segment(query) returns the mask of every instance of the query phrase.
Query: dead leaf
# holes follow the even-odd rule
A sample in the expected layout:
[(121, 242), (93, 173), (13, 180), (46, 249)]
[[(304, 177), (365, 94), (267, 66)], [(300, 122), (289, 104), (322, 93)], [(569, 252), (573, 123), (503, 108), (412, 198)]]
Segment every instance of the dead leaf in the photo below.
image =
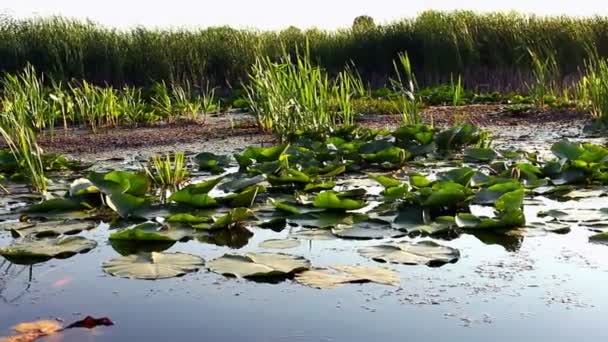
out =
[(81, 320), (73, 323), (67, 326), (65, 329), (78, 328), (83, 328), (92, 329), (98, 326), (113, 326), (114, 324), (110, 319), (106, 317), (98, 318), (94, 318), (90, 316), (88, 316)]
[(13, 328), (19, 335), (12, 336), (3, 338), (0, 341), (5, 342), (30, 342), (34, 341), (39, 338), (50, 335), (55, 334), (63, 329), (62, 325), (56, 320), (39, 320), (41, 321), (27, 322), (21, 323), (13, 327)]

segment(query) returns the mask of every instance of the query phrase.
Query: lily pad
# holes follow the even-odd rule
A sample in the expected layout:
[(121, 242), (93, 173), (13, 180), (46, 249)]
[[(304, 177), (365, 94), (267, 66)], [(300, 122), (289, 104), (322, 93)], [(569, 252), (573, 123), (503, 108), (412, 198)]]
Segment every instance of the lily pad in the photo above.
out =
[(308, 240), (310, 241), (315, 240), (317, 241), (332, 240), (336, 239), (336, 236), (332, 234), (331, 230), (327, 229), (316, 229), (304, 228), (306, 229), (301, 229), (291, 233), (289, 236), (291, 238), (301, 240)]
[(331, 229), (332, 234), (344, 239), (352, 239), (367, 240), (372, 239), (393, 238), (405, 236), (406, 232), (393, 229), (390, 223), (379, 219), (370, 219), (370, 220), (359, 222), (352, 225), (338, 225)]
[(18, 263), (31, 263), (42, 262), (54, 258), (68, 258), (79, 253), (86, 253), (97, 246), (97, 242), (78, 236), (70, 236), (51, 239), (41, 239), (27, 238), (23, 240), (15, 242), (8, 246), (0, 248), (0, 255), (10, 260), (14, 260)]
[(48, 221), (50, 222), (30, 223), (26, 223), (21, 227), (16, 227), (10, 230), (14, 237), (20, 237), (33, 236), (38, 238), (47, 237), (52, 237), (62, 235), (72, 235), (77, 234), (83, 231), (92, 229), (96, 226), (94, 222), (78, 221)]
[(274, 249), (287, 249), (294, 248), (300, 246), (300, 241), (292, 239), (271, 239), (263, 241), (259, 245), (259, 247), (263, 248)]
[(141, 253), (136, 255), (124, 256), (118, 257), (103, 263), (102, 267), (105, 272), (113, 276), (135, 279), (155, 280), (176, 277), (197, 271), (200, 267), (204, 266), (204, 260), (198, 256), (182, 253), (161, 253), (153, 252), (151, 253)]
[(300, 256), (295, 256), (286, 254), (264, 253), (250, 253), (243, 255), (226, 254), (209, 262), (209, 267), (211, 271), (219, 274), (244, 278), (283, 277), (298, 272), (306, 270), (310, 268), (310, 262), (306, 259)]
[(145, 222), (111, 234), (109, 238), (111, 240), (151, 241), (180, 241), (192, 236), (192, 230), (177, 226), (175, 227), (160, 224), (153, 222)]
[(345, 211), (348, 210), (356, 210), (365, 207), (365, 203), (362, 201), (354, 200), (347, 198), (342, 198), (338, 197), (337, 193), (333, 191), (326, 191), (318, 194), (312, 204), (316, 207), (331, 210)]
[(201, 170), (208, 171), (214, 173), (221, 173), (225, 171), (225, 168), (229, 166), (231, 160), (230, 156), (222, 155), (217, 155), (213, 153), (205, 152), (197, 154), (194, 158), (198, 165)]
[(393, 286), (398, 286), (400, 282), (398, 275), (395, 271), (386, 268), (358, 266), (334, 266), (329, 269), (313, 269), (296, 274), (295, 280), (301, 284), (315, 288), (324, 289), (328, 289), (335, 288), (348, 283), (364, 283), (371, 282)]
[(384, 262), (405, 264), (412, 265), (425, 265), (433, 267), (441, 266), (447, 263), (454, 263), (460, 258), (460, 254), (458, 250), (454, 248), (443, 246), (431, 241), (422, 241), (415, 243), (410, 243), (406, 242), (385, 244), (360, 248), (358, 251), (362, 256), (367, 257), (379, 262)]

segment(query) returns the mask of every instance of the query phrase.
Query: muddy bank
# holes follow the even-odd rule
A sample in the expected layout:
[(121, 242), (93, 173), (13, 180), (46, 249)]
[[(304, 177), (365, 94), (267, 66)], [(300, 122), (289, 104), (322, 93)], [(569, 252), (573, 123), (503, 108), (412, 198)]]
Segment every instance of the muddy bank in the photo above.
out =
[[(48, 151), (68, 154), (83, 159), (100, 159), (116, 157), (118, 150), (121, 157), (133, 154), (147, 156), (152, 154), (173, 151), (188, 151), (213, 150), (219, 152), (238, 149), (251, 145), (274, 142), (272, 136), (266, 135), (257, 128), (254, 118), (250, 114), (232, 112), (208, 117), (205, 123), (187, 123), (149, 127), (111, 129), (94, 134), (84, 129), (73, 129), (67, 132), (58, 130), (53, 138), (44, 135), (40, 139), (41, 145)], [(582, 127), (590, 118), (588, 114), (567, 110), (530, 111), (516, 114), (507, 112), (504, 105), (470, 105), (458, 107), (443, 106), (426, 108), (424, 112), (425, 121), (440, 126), (452, 125), (457, 119), (461, 122), (469, 122), (483, 127), (499, 135), (507, 134), (516, 139), (513, 135), (530, 135), (544, 139), (542, 135), (551, 135), (555, 132), (559, 132), (560, 136), (579, 136)], [(364, 115), (358, 118), (358, 122), (367, 126), (382, 128), (394, 128), (401, 123), (401, 115)]]

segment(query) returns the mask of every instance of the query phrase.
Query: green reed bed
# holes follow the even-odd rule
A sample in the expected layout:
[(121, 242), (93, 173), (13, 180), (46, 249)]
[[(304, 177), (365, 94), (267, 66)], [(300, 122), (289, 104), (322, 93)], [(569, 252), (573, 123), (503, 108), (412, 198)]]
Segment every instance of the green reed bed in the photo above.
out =
[(58, 80), (68, 81), (73, 78), (99, 84), (148, 86), (156, 82), (180, 83), (188, 81), (199, 86), (210, 80), (212, 86), (234, 86), (246, 79), (256, 59), (269, 57), (276, 61), (285, 46), (292, 53), (309, 41), (311, 59), (334, 75), (352, 61), (357, 65), (365, 81), (384, 83), (392, 74), (392, 62), (400, 52), (407, 51), (414, 64), (413, 68), (422, 85), (448, 83), (451, 75), (461, 74), (469, 85), (487, 84), (489, 88), (502, 89), (525, 88), (525, 82), (533, 79), (533, 61), (527, 51), (554, 51), (559, 70), (565, 74), (575, 73), (588, 55), (586, 47), (596, 46), (601, 56), (608, 56), (608, 17), (582, 18), (529, 16), (516, 13), (497, 13), (479, 14), (468, 11), (443, 12), (427, 11), (414, 18), (408, 18), (378, 26), (368, 20), (366, 24), (334, 31), (313, 29), (301, 30), (293, 27), (280, 31), (257, 31), (218, 27), (202, 29), (156, 29), (136, 28), (128, 30), (117, 30), (91, 23), (60, 18), (18, 20), (9, 18), (0, 19), (0, 70), (17, 73), (29, 62), (38, 70)]

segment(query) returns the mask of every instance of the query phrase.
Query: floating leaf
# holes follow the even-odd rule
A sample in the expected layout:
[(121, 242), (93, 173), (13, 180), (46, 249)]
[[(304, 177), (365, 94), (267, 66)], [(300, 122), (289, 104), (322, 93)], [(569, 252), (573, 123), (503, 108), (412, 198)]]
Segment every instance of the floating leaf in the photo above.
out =
[(311, 240), (309, 241), (315, 240), (320, 241), (329, 240), (333, 240), (337, 238), (332, 234), (331, 230), (327, 229), (313, 229), (307, 228), (309, 229), (301, 229), (297, 231), (293, 232), (288, 236), (291, 238), (301, 240)]
[(300, 210), (296, 207), (292, 205), (286, 203), (282, 201), (276, 201), (272, 199), (270, 201), (273, 206), (277, 209), (284, 212), (291, 214), (300, 214)]
[(192, 236), (192, 232), (191, 229), (186, 229), (182, 227), (174, 227), (163, 225), (153, 222), (148, 222), (140, 224), (122, 230), (111, 234), (109, 238), (111, 240), (151, 241), (179, 241)]
[(196, 224), (205, 223), (209, 223), (213, 222), (211, 217), (195, 215), (187, 213), (177, 213), (179, 214), (174, 214), (167, 217), (166, 216), (166, 221), (168, 222), (181, 223)]
[(126, 218), (135, 212), (141, 209), (150, 203), (148, 200), (144, 198), (137, 197), (133, 195), (126, 193), (114, 193), (106, 196), (106, 204), (113, 210), (118, 213), (121, 217)]
[(334, 266), (330, 269), (313, 269), (296, 274), (295, 280), (301, 284), (315, 288), (324, 289), (328, 289), (335, 288), (348, 283), (359, 283), (374, 282), (380, 284), (395, 286), (399, 286), (399, 277), (395, 271), (389, 269), (376, 267), (354, 266)]
[(78, 236), (70, 236), (51, 239), (39, 239), (28, 238), (15, 242), (8, 246), (0, 248), (0, 254), (9, 260), (13, 260), (17, 263), (33, 263), (45, 261), (52, 258), (67, 258), (79, 253), (86, 253), (97, 246), (97, 242)]
[(388, 188), (397, 187), (402, 185), (401, 181), (389, 176), (368, 174), (368, 176), (382, 185), (383, 187)]
[(405, 236), (405, 232), (392, 229), (391, 224), (385, 221), (377, 219), (371, 219), (369, 220), (360, 222), (350, 225), (338, 225), (331, 229), (332, 234), (344, 239), (352, 239), (367, 240), (372, 239), (393, 238)]
[(244, 177), (237, 178), (231, 181), (224, 183), (219, 186), (219, 189), (228, 192), (238, 192), (242, 190), (261, 183), (265, 181), (267, 177), (263, 175), (257, 175), (253, 177), (248, 178)]
[(300, 245), (300, 241), (291, 239), (269, 239), (271, 240), (266, 240), (260, 243), (258, 247), (273, 249), (288, 249), (297, 247)]
[(198, 256), (182, 253), (161, 253), (154, 252), (150, 253), (141, 253), (136, 255), (124, 256), (112, 259), (103, 263), (102, 267), (105, 272), (114, 276), (135, 279), (156, 280), (181, 276), (196, 271), (204, 265), (204, 260)]
[(39, 238), (46, 237), (52, 237), (62, 235), (70, 235), (77, 234), (85, 230), (89, 230), (95, 227), (95, 223), (82, 221), (48, 221), (50, 222), (30, 223), (25, 223), (23, 226), (10, 229), (14, 237), (22, 237), (31, 236)]
[(75, 199), (61, 198), (55, 198), (30, 206), (27, 210), (27, 212), (36, 213), (40, 213), (61, 212), (82, 210), (88, 208), (85, 204)]
[(464, 152), (464, 156), (465, 160), (479, 162), (489, 162), (497, 158), (498, 154), (494, 150), (490, 148), (467, 148)]
[(326, 191), (318, 194), (315, 199), (313, 203), (315, 207), (326, 209), (343, 211), (348, 210), (356, 210), (365, 207), (365, 203), (361, 201), (354, 200), (346, 198), (344, 199), (339, 198), (336, 192), (330, 191)]
[(213, 153), (203, 152), (196, 155), (193, 159), (198, 163), (200, 169), (205, 171), (209, 171), (213, 173), (220, 173), (224, 172), (224, 168), (229, 166), (230, 162), (230, 157), (223, 155), (217, 155)]
[(311, 268), (310, 267), (310, 262), (306, 259), (302, 257), (285, 254), (263, 253), (249, 253), (243, 256), (231, 254), (226, 254), (219, 258), (210, 261), (208, 265), (211, 271), (219, 274), (245, 278), (274, 277), (282, 277)]
[(65, 329), (80, 328), (92, 329), (99, 326), (113, 326), (114, 324), (108, 317), (95, 318), (91, 316), (87, 316), (83, 319), (75, 322), (67, 326)]
[(459, 250), (449, 247), (440, 245), (431, 241), (420, 241), (422, 242), (412, 243), (404, 242), (379, 245), (360, 248), (358, 251), (362, 256), (370, 258), (376, 261), (414, 265), (440, 266), (449, 263), (454, 263), (459, 259), (460, 255)]
[(143, 172), (134, 173), (126, 171), (112, 171), (107, 173), (101, 173), (91, 172), (87, 177), (91, 182), (96, 187), (102, 192), (106, 194), (126, 193), (135, 196), (144, 196), (150, 187), (148, 179)]
[(13, 328), (19, 335), (7, 337), (0, 340), (3, 342), (30, 342), (45, 336), (52, 335), (64, 329), (58, 320), (39, 320), (41, 321), (28, 322), (20, 323), (13, 327)]
[(336, 182), (332, 181), (328, 181), (330, 182), (318, 183), (310, 183), (305, 186), (304, 191), (307, 192), (313, 192), (321, 190), (329, 190), (333, 189), (336, 185)]
[(217, 206), (217, 201), (207, 193), (211, 191), (218, 183), (222, 179), (218, 178), (213, 180), (202, 183), (190, 185), (174, 193), (170, 196), (169, 200), (177, 203), (184, 204), (199, 208), (211, 208)]

